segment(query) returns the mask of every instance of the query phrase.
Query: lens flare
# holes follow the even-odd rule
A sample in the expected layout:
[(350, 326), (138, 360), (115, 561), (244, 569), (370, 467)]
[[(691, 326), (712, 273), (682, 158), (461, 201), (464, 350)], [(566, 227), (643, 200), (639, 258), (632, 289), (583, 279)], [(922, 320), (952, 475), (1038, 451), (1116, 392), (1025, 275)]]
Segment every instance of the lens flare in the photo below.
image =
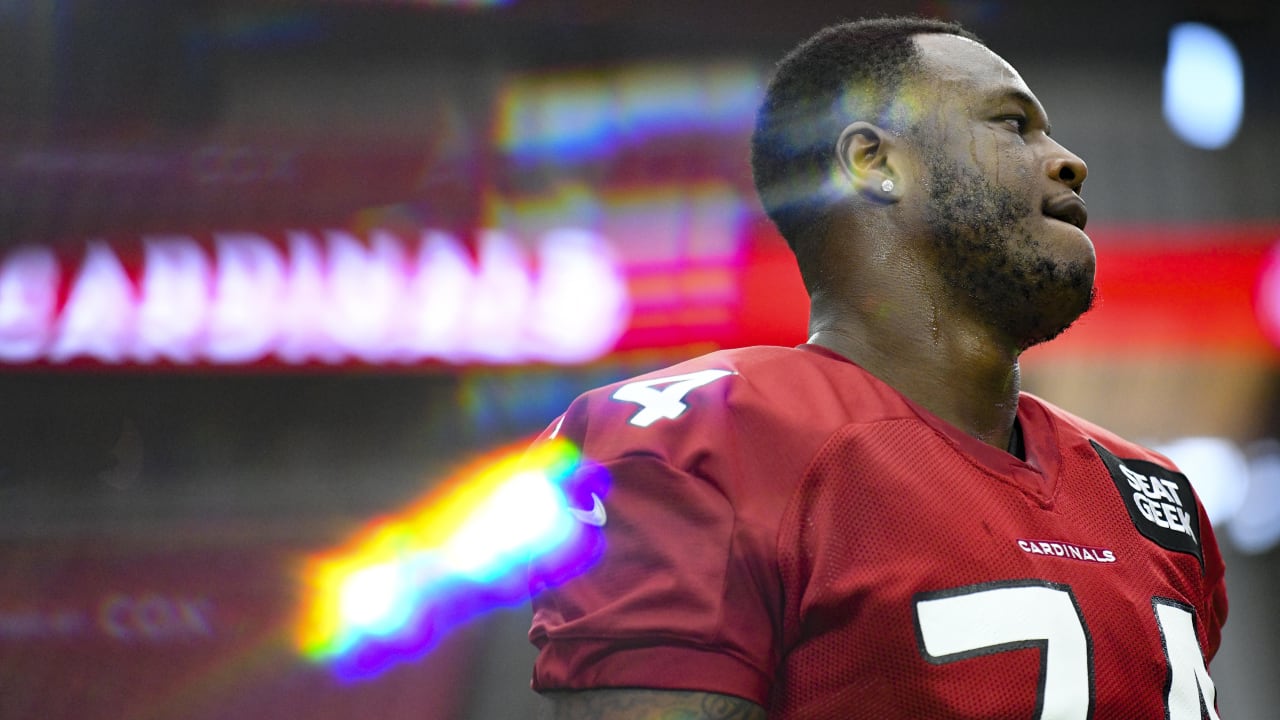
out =
[(602, 544), (599, 529), (576, 521), (568, 509), (568, 498), (607, 492), (607, 478), (601, 469), (584, 460), (571, 442), (554, 438), (529, 449), (508, 451), (483, 459), (460, 472), (413, 508), (379, 521), (355, 537), (346, 547), (308, 559), (302, 570), (307, 595), (293, 635), (298, 652), (312, 661), (329, 663), (340, 676), (351, 679), (373, 675), (396, 663), (424, 655), (456, 626), (488, 610), (522, 601), (533, 587), (557, 584), (583, 571), (599, 554)]

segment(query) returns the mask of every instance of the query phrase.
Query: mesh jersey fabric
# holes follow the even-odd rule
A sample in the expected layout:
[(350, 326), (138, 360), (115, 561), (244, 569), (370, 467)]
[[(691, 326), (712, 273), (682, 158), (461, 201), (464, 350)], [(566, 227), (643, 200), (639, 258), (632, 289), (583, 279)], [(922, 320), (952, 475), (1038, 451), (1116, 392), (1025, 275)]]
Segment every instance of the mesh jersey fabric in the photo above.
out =
[[(1141, 532), (1092, 440), (1117, 457), (1177, 471), (1168, 460), (1024, 393), (1018, 411), (1026, 462), (965, 435), (845, 359), (814, 346), (723, 351), (583, 395), (554, 427), (608, 472), (607, 523), (598, 529), (601, 559), (578, 578), (536, 593), (530, 639), (539, 649), (532, 682), (535, 690), (636, 687), (717, 692), (744, 697), (769, 709), (769, 718), (1096, 718), (1201, 717), (1197, 703), (1213, 706), (1209, 677), (1196, 674), (1216, 653), (1226, 609), (1222, 561), (1205, 514), (1188, 489), (1178, 500), (1198, 520), (1197, 554), (1167, 549)], [(698, 374), (671, 411), (635, 424), (646, 404), (612, 397), (627, 384), (662, 390), (664, 381)]]

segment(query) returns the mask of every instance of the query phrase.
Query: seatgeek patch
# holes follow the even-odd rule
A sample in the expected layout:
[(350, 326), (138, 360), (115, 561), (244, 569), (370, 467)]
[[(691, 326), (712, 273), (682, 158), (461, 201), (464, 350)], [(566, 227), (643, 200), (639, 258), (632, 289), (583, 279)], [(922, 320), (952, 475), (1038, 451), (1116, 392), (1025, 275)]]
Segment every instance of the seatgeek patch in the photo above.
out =
[(1106, 466), (1137, 529), (1141, 534), (1166, 549), (1193, 554), (1203, 565), (1198, 506), (1189, 481), (1186, 476), (1145, 460), (1133, 459), (1120, 459), (1096, 442), (1089, 441)]

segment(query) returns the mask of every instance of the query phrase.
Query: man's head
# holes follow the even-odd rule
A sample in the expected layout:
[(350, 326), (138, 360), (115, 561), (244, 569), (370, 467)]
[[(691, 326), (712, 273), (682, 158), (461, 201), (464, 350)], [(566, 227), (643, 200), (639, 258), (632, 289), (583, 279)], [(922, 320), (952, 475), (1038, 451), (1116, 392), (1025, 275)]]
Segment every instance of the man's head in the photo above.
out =
[(835, 144), (843, 129), (857, 119), (900, 131), (905, 131), (899, 98), (904, 79), (921, 71), (915, 36), (932, 33), (956, 34), (977, 41), (976, 37), (955, 24), (921, 18), (879, 18), (826, 27), (787, 54), (777, 66), (757, 116), (751, 147), (752, 168), (757, 189), (767, 213), (793, 250), (819, 224), (842, 193), (830, 183), (836, 170)]
[(1024, 347), (1056, 335), (1089, 307), (1092, 299), (1093, 249), (1082, 230), (1086, 214), (1077, 194), (1087, 172), (1084, 163), (1050, 138), (1046, 112), (1011, 66), (958, 26), (933, 20), (897, 18), (862, 21), (826, 28), (782, 59), (758, 115), (752, 146), (753, 171), (765, 209), (795, 252), (809, 291), (843, 286), (878, 268), (849, 266), (848, 243), (889, 241), (907, 245), (923, 271), (937, 276), (947, 287), (948, 299)]

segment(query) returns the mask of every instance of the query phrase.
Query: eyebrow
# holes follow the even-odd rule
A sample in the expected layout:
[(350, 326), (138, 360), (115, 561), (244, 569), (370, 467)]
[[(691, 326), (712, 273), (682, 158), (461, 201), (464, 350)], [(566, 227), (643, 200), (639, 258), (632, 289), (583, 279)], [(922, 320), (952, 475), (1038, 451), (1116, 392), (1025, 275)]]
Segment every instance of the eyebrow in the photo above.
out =
[(1027, 93), (1019, 89), (1009, 89), (1000, 94), (1000, 99), (1012, 99), (1027, 107), (1032, 109), (1044, 120), (1045, 135), (1052, 136), (1052, 126), (1048, 118), (1047, 113), (1034, 97)]

